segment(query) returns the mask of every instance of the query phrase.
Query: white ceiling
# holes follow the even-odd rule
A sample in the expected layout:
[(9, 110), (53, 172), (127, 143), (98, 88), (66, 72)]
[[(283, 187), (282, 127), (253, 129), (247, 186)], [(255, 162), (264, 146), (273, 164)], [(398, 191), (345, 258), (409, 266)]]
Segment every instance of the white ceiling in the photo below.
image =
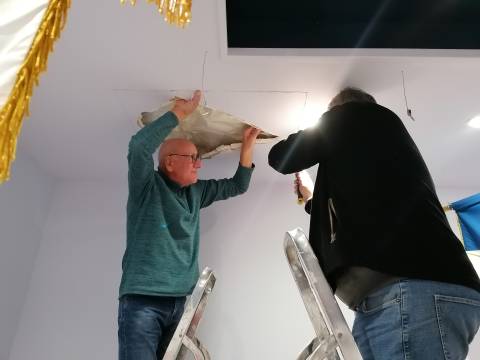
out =
[[(450, 51), (365, 51), (354, 53), (345, 51), (297, 52), (293, 50), (275, 55), (270, 51), (263, 52), (248, 50), (239, 55), (228, 55), (225, 43), (225, 16), (221, 0), (193, 1), (193, 21), (185, 31), (166, 24), (153, 6), (139, 0), (136, 7), (120, 6), (119, 1), (84, 0), (72, 2), (67, 25), (50, 58), (48, 71), (41, 77), (40, 86), (34, 91), (30, 118), (25, 120), (19, 145), (34, 157), (43, 169), (55, 177), (80, 180), (111, 180), (126, 176), (126, 155), (129, 138), (137, 130), (136, 119), (140, 112), (154, 109), (171, 97), (170, 90), (206, 88), (207, 104), (239, 116), (270, 132), (284, 136), (298, 128), (307, 93), (307, 113), (320, 115), (331, 97), (344, 85), (358, 86), (373, 94), (379, 103), (392, 109), (401, 117), (421, 150), (438, 186), (477, 188), (480, 183), (480, 171), (477, 164), (480, 151), (480, 131), (467, 127), (466, 122), (480, 111), (480, 52)], [(401, 71), (405, 72), (407, 99), (416, 121), (409, 119), (406, 114)], [(257, 154), (257, 165), (263, 168), (268, 146), (260, 145)], [(211, 160), (217, 168), (233, 160), (228, 154)], [(258, 177), (272, 177), (274, 171), (262, 170)], [(206, 51), (205, 74), (202, 68)]]

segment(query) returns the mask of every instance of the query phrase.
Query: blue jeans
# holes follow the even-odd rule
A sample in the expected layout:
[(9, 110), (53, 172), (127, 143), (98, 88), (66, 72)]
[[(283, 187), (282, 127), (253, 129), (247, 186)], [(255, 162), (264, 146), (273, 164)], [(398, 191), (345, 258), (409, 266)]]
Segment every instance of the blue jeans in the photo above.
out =
[(164, 297), (137, 295), (123, 295), (119, 302), (118, 323), (119, 360), (161, 360), (180, 320), (182, 316), (186, 297)]
[(356, 309), (356, 315), (353, 327), (353, 334), (364, 360), (415, 360), (466, 359), (469, 345), (480, 327), (480, 292), (463, 286), (438, 282), (406, 279), (387, 286), (375, 292), (366, 298)]

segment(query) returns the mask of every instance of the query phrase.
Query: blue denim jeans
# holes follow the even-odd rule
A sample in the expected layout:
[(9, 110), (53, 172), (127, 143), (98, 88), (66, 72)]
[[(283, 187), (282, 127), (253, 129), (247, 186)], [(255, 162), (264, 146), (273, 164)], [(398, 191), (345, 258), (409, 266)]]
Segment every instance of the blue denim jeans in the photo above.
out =
[(118, 323), (119, 360), (161, 360), (165, 352), (179, 322), (183, 313), (186, 297), (164, 297), (137, 295), (123, 295), (119, 302)]
[(406, 279), (387, 286), (375, 292), (369, 296), (357, 307), (353, 330), (353, 334), (364, 360), (441, 360), (466, 359), (469, 345), (480, 327), (480, 292), (463, 286), (438, 282)]

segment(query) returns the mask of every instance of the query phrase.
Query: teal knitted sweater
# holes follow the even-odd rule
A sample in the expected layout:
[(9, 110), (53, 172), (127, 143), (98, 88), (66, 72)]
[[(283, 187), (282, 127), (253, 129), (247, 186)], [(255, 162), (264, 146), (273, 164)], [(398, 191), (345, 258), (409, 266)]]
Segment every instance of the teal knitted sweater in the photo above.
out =
[(248, 188), (253, 168), (239, 166), (233, 178), (218, 180), (198, 180), (195, 184), (185, 187), (181, 187), (155, 168), (152, 155), (167, 136), (178, 123), (176, 116), (171, 111), (167, 113), (142, 129), (132, 137), (129, 146), (128, 160), (129, 168), (128, 180), (129, 192), (127, 207), (127, 244), (122, 263), (122, 275), (119, 296), (127, 294), (137, 294), (161, 296), (184, 296), (191, 293), (199, 276), (198, 261), (199, 239), (199, 215), (200, 209), (210, 205), (215, 201), (222, 200), (244, 193)]

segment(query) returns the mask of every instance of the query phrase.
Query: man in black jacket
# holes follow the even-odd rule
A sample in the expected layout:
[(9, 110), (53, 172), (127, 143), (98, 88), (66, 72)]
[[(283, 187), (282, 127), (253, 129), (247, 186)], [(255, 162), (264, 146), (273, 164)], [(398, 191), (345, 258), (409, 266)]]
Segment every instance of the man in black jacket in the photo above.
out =
[(337, 296), (356, 312), (353, 333), (364, 359), (465, 359), (468, 347), (480, 325), (480, 281), (460, 242), (451, 230), (436, 193), (432, 179), (419, 151), (400, 119), (390, 110), (377, 104), (372, 96), (359, 89), (346, 88), (333, 98), (326, 113), (316, 127), (293, 134), (273, 147), (269, 154), (269, 165), (283, 174), (295, 173), (319, 163), (313, 196), (310, 200), (311, 191), (297, 178), (300, 191), (306, 200), (306, 211), (311, 215), (310, 228), (310, 242), (324, 273)]

